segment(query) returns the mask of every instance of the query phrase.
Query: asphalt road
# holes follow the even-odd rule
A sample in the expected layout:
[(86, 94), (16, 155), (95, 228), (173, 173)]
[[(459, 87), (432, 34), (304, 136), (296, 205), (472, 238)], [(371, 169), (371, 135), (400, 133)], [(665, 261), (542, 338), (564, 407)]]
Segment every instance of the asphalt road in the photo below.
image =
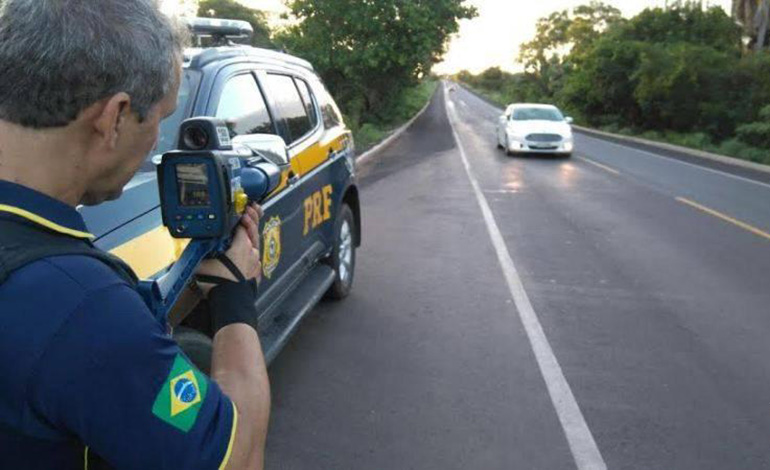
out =
[[(770, 186), (582, 135), (577, 136), (576, 156), (570, 160), (537, 157), (511, 158), (495, 147), (494, 126), (499, 111), (463, 89), (447, 94), (437, 93), (426, 113), (389, 148), (360, 166), (365, 243), (359, 253), (354, 293), (342, 303), (323, 303), (315, 310), (271, 367), (274, 404), (267, 457), (269, 469), (770, 469), (770, 234)], [(448, 111), (464, 152), (456, 143)]]

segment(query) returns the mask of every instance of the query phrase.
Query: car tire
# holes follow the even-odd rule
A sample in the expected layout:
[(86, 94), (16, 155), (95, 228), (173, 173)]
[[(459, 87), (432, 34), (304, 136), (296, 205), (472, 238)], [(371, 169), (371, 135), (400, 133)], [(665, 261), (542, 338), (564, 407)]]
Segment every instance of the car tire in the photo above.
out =
[(356, 224), (351, 208), (346, 204), (342, 204), (336, 219), (334, 229), (334, 243), (331, 255), (326, 261), (335, 271), (335, 280), (326, 293), (325, 297), (334, 300), (342, 300), (351, 293), (355, 272), (356, 250), (355, 242)]
[(506, 135), (504, 151), (507, 156), (512, 156), (512, 152), (510, 150), (510, 145), (508, 137)]
[(191, 328), (179, 326), (173, 329), (173, 338), (185, 354), (193, 363), (198, 369), (207, 375), (210, 375), (213, 349), (213, 344), (212, 339), (200, 332)]

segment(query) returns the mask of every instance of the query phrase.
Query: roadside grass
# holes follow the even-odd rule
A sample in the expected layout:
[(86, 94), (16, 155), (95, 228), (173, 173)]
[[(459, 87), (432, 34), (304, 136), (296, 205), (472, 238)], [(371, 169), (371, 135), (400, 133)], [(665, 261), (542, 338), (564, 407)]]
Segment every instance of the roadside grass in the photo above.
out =
[(407, 89), (398, 100), (396, 105), (392, 107), (393, 111), (381, 120), (374, 122), (365, 122), (357, 123), (346, 116), (346, 121), (353, 134), (357, 153), (361, 154), (386, 138), (393, 131), (405, 123), (424, 107), (433, 95), (438, 85), (439, 81), (435, 79), (426, 79), (417, 86)]
[[(752, 146), (735, 138), (730, 139), (719, 142), (715, 142), (707, 133), (681, 133), (670, 131), (643, 131), (612, 125), (607, 125), (599, 128), (601, 131), (632, 137), (637, 137), (658, 142), (665, 143), (736, 158), (766, 165), (770, 165), (770, 149), (764, 149)], [(503, 107), (508, 105), (502, 92), (482, 89), (463, 83), (464, 86), (496, 105)]]

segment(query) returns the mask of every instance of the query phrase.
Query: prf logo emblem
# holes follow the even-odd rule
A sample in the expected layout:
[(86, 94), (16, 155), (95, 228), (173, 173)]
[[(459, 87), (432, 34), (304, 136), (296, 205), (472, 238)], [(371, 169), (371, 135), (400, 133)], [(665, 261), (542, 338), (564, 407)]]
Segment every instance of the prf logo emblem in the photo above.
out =
[(263, 241), (262, 248), (263, 252), (262, 267), (264, 276), (269, 280), (279, 263), (281, 255), (281, 221), (280, 217), (276, 216), (268, 220), (263, 229)]
[(194, 425), (207, 392), (208, 380), (182, 356), (177, 354), (171, 370), (159, 393), (153, 405), (152, 412), (155, 416), (183, 432), (188, 432)]

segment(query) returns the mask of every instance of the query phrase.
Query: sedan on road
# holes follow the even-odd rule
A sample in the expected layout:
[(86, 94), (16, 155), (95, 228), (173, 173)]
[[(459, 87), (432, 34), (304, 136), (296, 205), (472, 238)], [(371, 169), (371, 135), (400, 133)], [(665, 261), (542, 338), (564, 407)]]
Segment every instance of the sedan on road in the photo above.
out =
[(572, 153), (574, 146), (571, 126), (572, 118), (564, 116), (559, 109), (552, 105), (536, 104), (511, 104), (506, 109), (505, 114), (500, 116), (497, 127), (497, 140), (498, 146), (506, 150), (507, 155), (526, 153), (543, 153), (559, 155), (569, 158)]

